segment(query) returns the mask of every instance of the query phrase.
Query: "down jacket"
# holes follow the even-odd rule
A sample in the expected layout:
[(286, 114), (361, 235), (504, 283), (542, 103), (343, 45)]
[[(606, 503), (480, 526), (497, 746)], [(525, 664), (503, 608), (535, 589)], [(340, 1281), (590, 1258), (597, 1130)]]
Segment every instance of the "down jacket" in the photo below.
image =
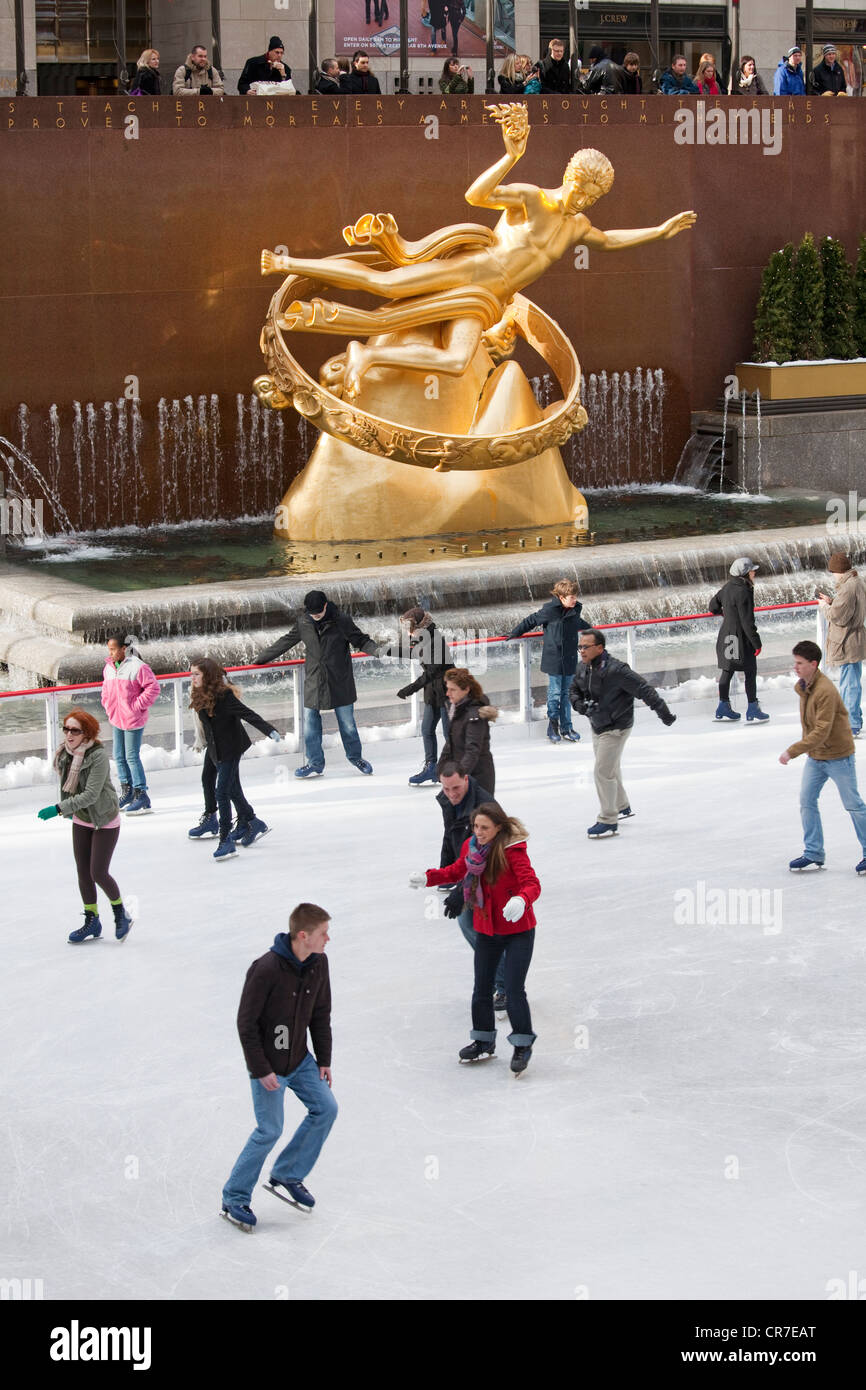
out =
[(159, 695), (160, 686), (151, 668), (137, 655), (128, 653), (124, 660), (116, 666), (109, 658), (104, 667), (101, 702), (113, 727), (125, 730), (143, 728), (147, 722), (149, 709)]
[[(473, 926), (476, 931), (487, 936), (516, 934), (534, 929), (536, 920), (532, 904), (540, 895), (541, 886), (529, 860), (525, 841), (516, 841), (506, 847), (506, 868), (491, 885), (482, 878), (483, 905), (473, 908)], [(427, 885), (457, 884), (467, 876), (466, 855), (470, 842), (468, 838), (463, 845), (460, 857), (452, 864), (446, 867), (427, 871)], [(519, 920), (512, 922), (504, 918), (503, 909), (512, 896), (522, 896), (527, 908)]]
[(232, 690), (228, 689), (216, 697), (211, 715), (203, 708), (197, 711), (197, 716), (203, 731), (208, 755), (213, 763), (240, 758), (252, 744), (243, 724), (244, 720), (265, 735), (275, 731), (271, 724), (239, 700)]
[(489, 789), (492, 796), (495, 792), (495, 770), (490, 747), (490, 723), (498, 717), (498, 709), (490, 705), (485, 694), (480, 701), (468, 696), (455, 707), (450, 719), (449, 731), (440, 757), (437, 764), (437, 777), (444, 763), (451, 761), (459, 763), (465, 773), (471, 774), (480, 785)]
[(307, 1053), (307, 1030), (310, 1035), (316, 1061), (321, 1068), (331, 1065), (332, 1040), (330, 1020), (331, 1000), (328, 960), (324, 953), (313, 953), (302, 963), (294, 956), (287, 933), (279, 933), (269, 951), (253, 962), (247, 973), (237, 1016), (237, 1026), (247, 1068), (252, 1078), (261, 1078), (269, 1074), (288, 1075), (303, 1061)]
[(259, 664), (269, 664), (302, 641), (305, 647), (305, 672), (304, 707), (321, 711), (354, 704), (357, 694), (353, 673), (350, 646), (354, 646), (369, 655), (377, 655), (377, 645), (368, 635), (363, 633), (349, 616), (341, 613), (330, 600), (326, 606), (324, 618), (317, 622), (304, 610), (292, 630), (266, 648), (256, 659)]

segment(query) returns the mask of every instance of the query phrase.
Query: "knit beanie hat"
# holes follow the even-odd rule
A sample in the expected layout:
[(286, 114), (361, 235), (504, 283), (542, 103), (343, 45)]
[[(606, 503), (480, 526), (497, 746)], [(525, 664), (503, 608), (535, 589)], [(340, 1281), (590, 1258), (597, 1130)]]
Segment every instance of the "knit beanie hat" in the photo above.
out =
[(277, 36), (271, 36), (268, 42), (268, 52), (278, 48), (284, 49), (284, 45), (282, 39)]
[(836, 552), (830, 555), (828, 563), (828, 568), (829, 572), (837, 574), (846, 573), (852, 569), (852, 565), (848, 556), (843, 552)]
[(323, 592), (314, 590), (307, 593), (304, 598), (304, 607), (308, 613), (314, 614), (319, 613), (327, 606), (327, 598)]

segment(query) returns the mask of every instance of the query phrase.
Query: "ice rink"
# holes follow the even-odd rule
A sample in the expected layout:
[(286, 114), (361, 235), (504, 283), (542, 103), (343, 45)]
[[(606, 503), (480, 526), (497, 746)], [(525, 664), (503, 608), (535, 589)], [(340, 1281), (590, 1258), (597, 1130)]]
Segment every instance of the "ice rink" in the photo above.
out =
[[(68, 823), (35, 819), (56, 792), (42, 785), (1, 792), (5, 907), (3, 1171), (3, 1275), (42, 1280), (46, 1299), (821, 1299), (863, 1265), (866, 1115), (865, 882), (852, 872), (862, 853), (833, 787), (823, 797), (827, 871), (794, 877), (786, 864), (802, 847), (797, 801), (802, 759), (783, 769), (776, 757), (799, 733), (794, 692), (776, 687), (763, 697), (769, 725), (715, 726), (711, 699), (677, 703), (672, 730), (641, 706), (623, 764), (634, 816), (613, 840), (587, 842), (596, 809), (587, 721), (580, 746), (547, 744), (543, 724), (494, 730), (498, 800), (530, 828), (529, 854), (541, 880), (536, 950), (527, 985), (538, 1041), (526, 1077), (512, 1078), (504, 1018), (494, 1061), (460, 1067), (456, 1051), (468, 1041), (472, 954), (435, 894), (408, 890), (408, 872), (438, 864), (442, 822), (433, 789), (406, 786), (421, 764), (420, 741), (367, 744), (375, 775), (364, 779), (332, 748), (325, 778), (296, 782), (293, 757), (245, 759), (244, 789), (273, 832), (226, 864), (212, 862), (213, 843), (186, 840), (202, 809), (196, 768), (152, 774), (153, 814), (124, 822), (113, 869), (137, 921), (125, 946), (117, 946), (104, 909), (105, 940), (73, 949), (65, 936), (81, 922)], [(254, 1122), (234, 1016), (246, 970), (305, 898), (331, 911), (335, 1094), (341, 1113), (308, 1184), (318, 1203), (307, 1217), (256, 1189), (257, 1230), (249, 1237), (218, 1218), (221, 1187)], [(288, 1095), (286, 1137), (304, 1112)]]

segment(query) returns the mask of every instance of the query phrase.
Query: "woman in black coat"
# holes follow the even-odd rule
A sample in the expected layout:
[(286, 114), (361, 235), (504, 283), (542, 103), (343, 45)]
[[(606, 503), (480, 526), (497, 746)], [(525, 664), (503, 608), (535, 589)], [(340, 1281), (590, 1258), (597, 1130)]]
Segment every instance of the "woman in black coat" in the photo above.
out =
[(130, 83), (130, 94), (144, 94), (158, 97), (161, 93), (161, 84), (159, 70), (160, 55), (156, 49), (145, 49), (138, 60), (136, 72)]
[[(190, 668), (192, 688), (190, 706), (195, 712), (206, 749), (202, 778), (205, 801), (205, 811), (198, 826), (189, 831), (189, 838), (198, 839), (219, 833), (219, 844), (213, 856), (217, 862), (236, 854), (235, 841), (247, 847), (270, 829), (256, 815), (244, 795), (239, 776), (240, 759), (252, 743), (241, 721), (248, 722), (272, 739), (279, 741), (281, 736), (273, 726), (240, 701), (238, 689), (227, 682), (224, 669), (214, 660), (204, 657), (195, 659)], [(231, 807), (233, 803), (237, 813), (237, 828), (231, 833)]]
[(417, 786), (427, 782), (437, 783), (437, 749), (436, 728), (441, 721), (443, 738), (447, 739), (449, 731), (448, 702), (445, 690), (445, 674), (453, 665), (449, 647), (437, 630), (431, 615), (418, 605), (402, 615), (401, 621), (409, 624), (410, 658), (421, 665), (421, 674), (416, 680), (397, 691), (398, 698), (404, 699), (423, 689), (424, 707), (421, 729), (424, 753), (424, 766), (419, 773), (409, 778), (409, 785)]
[(445, 674), (445, 691), (448, 701), (449, 732), (437, 766), (437, 773), (446, 762), (454, 761), (492, 795), (495, 791), (495, 770), (490, 749), (490, 725), (498, 716), (499, 711), (490, 704), (477, 680), (465, 668), (451, 668)]
[(532, 613), (512, 630), (509, 636), (512, 640), (538, 627), (544, 628), (541, 669), (548, 677), (547, 711), (548, 715), (547, 737), (554, 743), (562, 741), (579, 742), (580, 735), (573, 729), (569, 696), (569, 689), (579, 663), (577, 644), (579, 632), (591, 627), (581, 616), (582, 606), (578, 601), (579, 588), (575, 581), (564, 578), (556, 582), (551, 592), (553, 596), (542, 608)]
[(717, 659), (721, 674), (719, 682), (719, 702), (715, 715), (716, 720), (739, 720), (741, 716), (731, 708), (729, 697), (733, 671), (743, 671), (748, 704), (746, 722), (763, 722), (770, 718), (761, 709), (757, 699), (757, 670), (756, 659), (761, 649), (761, 640), (756, 627), (754, 605), (754, 579), (758, 566), (746, 556), (734, 561), (730, 568), (731, 579), (713, 596), (708, 606), (711, 613), (723, 616), (723, 621), (717, 640)]

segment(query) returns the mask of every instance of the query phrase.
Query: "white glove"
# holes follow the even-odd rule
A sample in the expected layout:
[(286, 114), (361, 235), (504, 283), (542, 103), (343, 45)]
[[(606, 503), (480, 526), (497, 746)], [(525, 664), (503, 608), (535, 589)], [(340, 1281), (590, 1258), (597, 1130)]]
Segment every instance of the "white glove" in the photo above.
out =
[(508, 901), (503, 909), (503, 916), (506, 921), (513, 922), (520, 920), (524, 913), (526, 905), (524, 899), (520, 896), (513, 896)]
[(413, 889), (419, 889), (427, 886), (427, 874), (423, 871), (414, 871), (409, 876), (409, 886)]

